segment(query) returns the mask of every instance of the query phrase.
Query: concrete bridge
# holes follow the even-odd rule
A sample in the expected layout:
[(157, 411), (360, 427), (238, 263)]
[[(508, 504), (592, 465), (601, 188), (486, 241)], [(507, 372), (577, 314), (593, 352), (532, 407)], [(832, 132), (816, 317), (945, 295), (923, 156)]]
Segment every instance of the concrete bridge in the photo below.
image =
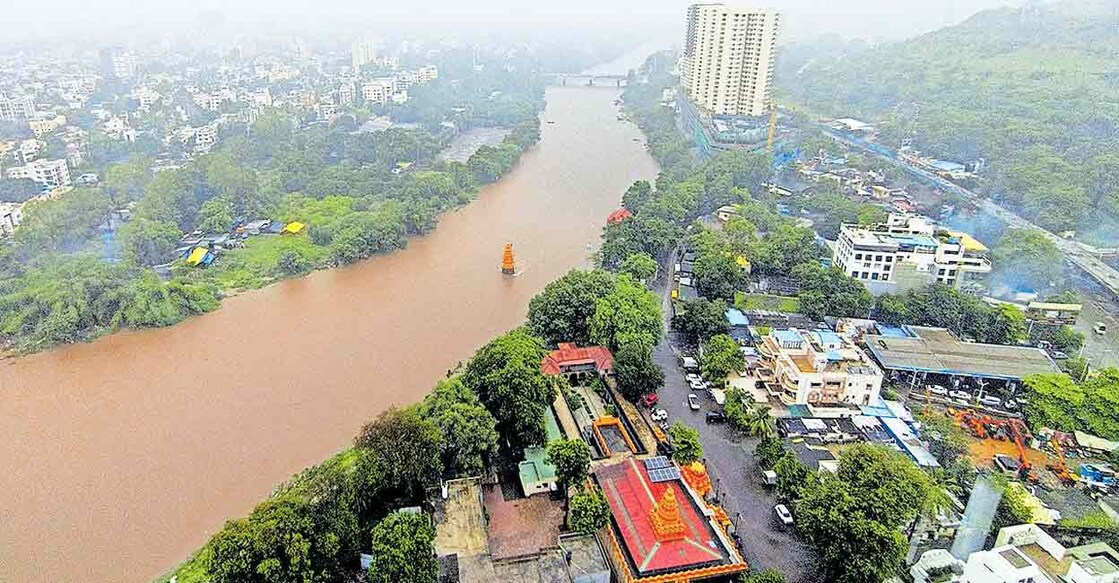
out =
[(590, 87), (603, 87), (618, 88), (625, 87), (628, 83), (628, 75), (606, 74), (574, 74), (552, 74), (546, 76), (547, 84), (555, 86)]

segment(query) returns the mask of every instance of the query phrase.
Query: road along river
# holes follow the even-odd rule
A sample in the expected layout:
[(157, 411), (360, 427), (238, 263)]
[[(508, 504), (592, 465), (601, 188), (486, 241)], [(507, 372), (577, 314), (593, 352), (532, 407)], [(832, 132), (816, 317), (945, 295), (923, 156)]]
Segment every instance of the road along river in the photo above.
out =
[[(587, 266), (605, 218), (632, 180), (654, 178), (657, 170), (635, 125), (618, 120), (615, 89), (549, 88), (541, 139), (502, 180), (483, 189), (476, 201), (445, 216), (434, 232), (411, 241), (406, 249), (343, 268), (323, 271), (227, 299), (219, 310), (164, 329), (119, 333), (93, 342), (0, 362), (0, 578), (3, 582), (148, 581), (185, 557), (228, 519), (245, 514), (278, 483), (346, 446), (361, 424), (389, 406), (418, 401), (440, 377), (493, 336), (522, 322), (529, 299), (547, 283), (573, 267)], [(502, 244), (513, 242), (522, 272), (512, 279), (499, 273)]]

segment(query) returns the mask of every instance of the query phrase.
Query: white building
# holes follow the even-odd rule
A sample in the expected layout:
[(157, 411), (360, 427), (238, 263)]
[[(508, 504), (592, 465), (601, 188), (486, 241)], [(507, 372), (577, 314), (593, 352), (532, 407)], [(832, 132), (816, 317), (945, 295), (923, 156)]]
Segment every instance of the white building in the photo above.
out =
[(70, 185), (71, 181), (66, 161), (62, 159), (55, 160), (35, 160), (23, 166), (7, 169), (7, 177), (15, 179), (26, 178), (35, 181), (47, 190)]
[(10, 236), (22, 222), (23, 219), (21, 203), (0, 203), (0, 236)]
[(27, 164), (34, 160), (45, 145), (44, 143), (34, 139), (30, 139), (21, 141), (16, 153), (22, 164)]
[(879, 402), (883, 373), (863, 351), (852, 342), (829, 330), (809, 331), (789, 329), (771, 331), (757, 347), (760, 358), (757, 368), (758, 376), (766, 385), (767, 391), (787, 404), (854, 406), (868, 405)]
[(438, 68), (434, 65), (429, 65), (422, 67), (416, 71), (417, 83), (427, 83), (433, 81), (438, 78)]
[(945, 550), (934, 550), (924, 553), (918, 562), (909, 569), (915, 583), (931, 583), (934, 573), (949, 571), (950, 577), (936, 580), (951, 583), (1108, 583), (1119, 583), (1119, 554), (1106, 543), (1095, 543), (1067, 549), (1035, 524), (1025, 524), (1000, 529), (993, 548), (972, 553), (963, 561), (956, 559)]
[(139, 103), (139, 107), (145, 110), (149, 109), (160, 100), (162, 96), (158, 92), (146, 87), (140, 87), (133, 93)]
[(352, 104), (355, 96), (354, 85), (349, 82), (344, 82), (337, 88), (337, 101), (340, 106), (346, 106)]
[(922, 216), (891, 214), (886, 222), (872, 227), (857, 225), (842, 225), (833, 253), (833, 263), (851, 277), (859, 280), (874, 293), (895, 293), (934, 282), (956, 287), (974, 284), (992, 270), (987, 247), (968, 234), (940, 229)]
[(393, 79), (389, 78), (381, 78), (363, 84), (361, 88), (362, 99), (366, 101), (384, 105), (395, 91), (395, 83)]
[(0, 92), (0, 120), (7, 121), (14, 121), (18, 119), (27, 119), (33, 116), (35, 111), (34, 103), (31, 97), (27, 96), (22, 96), (8, 97)]
[(365, 65), (373, 62), (376, 52), (376, 45), (371, 41), (362, 39), (354, 42), (351, 46), (351, 65), (354, 70), (359, 70)]
[(773, 11), (727, 6), (720, 4), (694, 4), (688, 8), (686, 37), (680, 66), (682, 87), (687, 97), (702, 110), (710, 114), (725, 115), (758, 116), (765, 115), (769, 109), (776, 43), (779, 25), (779, 14)]

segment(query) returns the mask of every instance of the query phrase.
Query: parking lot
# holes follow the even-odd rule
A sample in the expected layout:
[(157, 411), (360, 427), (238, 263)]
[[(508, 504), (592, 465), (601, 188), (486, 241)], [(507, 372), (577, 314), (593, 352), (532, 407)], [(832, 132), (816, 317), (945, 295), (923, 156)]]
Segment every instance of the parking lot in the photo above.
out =
[(814, 583), (819, 580), (814, 572), (815, 557), (813, 551), (798, 539), (793, 531), (780, 525), (773, 510), (777, 502), (772, 492), (763, 485), (758, 467), (753, 455), (756, 439), (738, 437), (724, 424), (709, 424), (704, 421), (706, 413), (720, 409), (713, 399), (702, 393), (696, 393), (700, 400), (700, 411), (691, 410), (686, 401), (690, 390), (672, 347), (677, 337), (670, 333), (654, 350), (653, 359), (665, 372), (665, 387), (660, 392), (660, 403), (655, 407), (667, 410), (669, 422), (680, 421), (698, 430), (705, 455), (705, 462), (721, 504), (734, 522), (745, 559), (753, 569), (777, 568), (789, 583)]

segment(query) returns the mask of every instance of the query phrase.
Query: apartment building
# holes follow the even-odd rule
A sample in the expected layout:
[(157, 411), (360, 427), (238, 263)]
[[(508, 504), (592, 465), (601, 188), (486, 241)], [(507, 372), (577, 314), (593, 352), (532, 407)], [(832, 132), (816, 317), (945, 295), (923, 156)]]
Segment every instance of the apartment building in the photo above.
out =
[(11, 235), (22, 222), (23, 219), (21, 203), (0, 203), (0, 237), (5, 237)]
[(391, 78), (380, 78), (363, 84), (361, 87), (361, 96), (364, 101), (376, 103), (383, 106), (396, 91), (396, 82)]
[(964, 288), (976, 285), (992, 270), (987, 247), (967, 233), (941, 229), (924, 217), (913, 215), (891, 214), (886, 222), (872, 227), (848, 224), (842, 225), (833, 253), (833, 263), (851, 277), (860, 280), (873, 293), (897, 293), (934, 282)]
[(351, 46), (351, 65), (354, 70), (359, 70), (365, 65), (373, 62), (376, 55), (376, 46), (372, 41), (362, 39), (354, 42)]
[(700, 109), (709, 114), (743, 116), (763, 116), (769, 111), (776, 42), (779, 28), (779, 14), (773, 11), (714, 4), (694, 4), (688, 8), (686, 37), (680, 66), (682, 87), (686, 96)]
[(22, 140), (16, 150), (16, 154), (22, 164), (27, 164), (36, 159), (46, 143), (44, 143), (34, 139)]
[(417, 82), (421, 84), (431, 82), (438, 78), (438, 68), (434, 65), (428, 65), (423, 67), (422, 67), (416, 71)]
[(879, 401), (883, 375), (881, 371), (865, 353), (851, 341), (829, 330), (811, 330), (786, 329), (771, 331), (757, 347), (760, 359), (756, 368), (756, 377), (764, 383), (767, 391), (789, 405), (798, 404), (842, 406), (870, 405)]
[(40, 137), (64, 126), (67, 121), (66, 117), (62, 115), (55, 115), (48, 114), (35, 116), (28, 120), (29, 127), (36, 137)]
[(71, 180), (66, 161), (62, 159), (54, 160), (35, 160), (25, 165), (8, 169), (6, 173), (7, 177), (12, 179), (25, 178), (41, 184), (47, 190), (70, 185)]
[(35, 107), (32, 98), (28, 96), (16, 96), (10, 97), (0, 93), (0, 120), (5, 121), (15, 121), (19, 119), (27, 119), (32, 117), (35, 112)]

